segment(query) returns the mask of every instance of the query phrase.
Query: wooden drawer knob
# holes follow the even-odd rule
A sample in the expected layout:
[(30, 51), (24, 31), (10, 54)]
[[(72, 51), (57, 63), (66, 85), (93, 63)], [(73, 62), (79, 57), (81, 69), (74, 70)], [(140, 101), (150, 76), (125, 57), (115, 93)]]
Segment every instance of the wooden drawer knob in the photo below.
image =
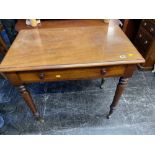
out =
[(142, 36), (142, 34), (139, 34), (139, 38), (143, 37)]
[(101, 70), (101, 74), (104, 75), (106, 74), (106, 69), (104, 68), (102, 69)]
[(145, 22), (144, 25), (145, 26), (148, 24)]
[(42, 81), (45, 77), (45, 73), (41, 72), (40, 74), (39, 72), (39, 77)]
[(144, 44), (148, 44), (148, 43), (147, 39), (144, 43)]
[(154, 28), (152, 28), (151, 27), (150, 32), (153, 32), (154, 30)]

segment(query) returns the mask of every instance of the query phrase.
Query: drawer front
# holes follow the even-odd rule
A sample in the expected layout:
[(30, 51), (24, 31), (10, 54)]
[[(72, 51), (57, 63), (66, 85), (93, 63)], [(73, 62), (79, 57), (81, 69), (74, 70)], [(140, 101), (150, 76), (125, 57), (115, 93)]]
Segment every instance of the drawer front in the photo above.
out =
[(149, 26), (149, 30), (148, 30), (152, 36), (155, 36), (155, 24), (151, 22), (150, 22)]
[(144, 27), (145, 28), (147, 32), (151, 34), (153, 36), (155, 36), (155, 23), (150, 20), (142, 20), (142, 25), (141, 23), (142, 27)]
[(135, 44), (138, 49), (145, 58), (146, 53), (148, 50), (148, 49), (150, 46), (152, 42), (153, 38), (145, 32), (146, 31), (142, 29), (144, 28), (141, 28), (138, 33), (135, 39)]
[(113, 66), (109, 67), (97, 67), (89, 68), (73, 69), (55, 70), (51, 70), (39, 71), (23, 72), (19, 72), (18, 75), (21, 80), (22, 81), (26, 83), (33, 82), (37, 82), (52, 81), (56, 81), (71, 80), (82, 79), (86, 79), (106, 77), (115, 76), (119, 76), (123, 75), (125, 70), (125, 66)]
[(145, 28), (147, 30), (149, 26), (150, 21), (148, 20), (144, 20), (146, 19), (142, 20), (141, 26)]

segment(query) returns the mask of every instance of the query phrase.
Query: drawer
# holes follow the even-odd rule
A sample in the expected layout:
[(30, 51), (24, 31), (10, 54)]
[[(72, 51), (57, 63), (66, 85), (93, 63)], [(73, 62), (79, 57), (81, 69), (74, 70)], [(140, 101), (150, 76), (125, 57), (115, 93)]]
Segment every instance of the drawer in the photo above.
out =
[(22, 81), (26, 83), (33, 82), (37, 82), (52, 81), (56, 81), (71, 80), (86, 79), (106, 77), (115, 76), (119, 76), (123, 75), (125, 70), (125, 66), (119, 65), (121, 66), (100, 67), (87, 68), (83, 68), (70, 69), (52, 70), (37, 71), (23, 72), (19, 72), (18, 75), (21, 80)]
[(147, 34), (143, 28), (141, 28), (137, 34), (136, 38), (135, 39), (135, 44), (138, 49), (145, 58), (145, 55), (147, 51), (150, 46), (150, 45), (152, 42), (153, 38), (149, 35)]
[(149, 30), (148, 30), (152, 36), (155, 36), (155, 24), (151, 22), (149, 25)]
[(141, 25), (143, 26), (141, 27), (144, 27), (148, 33), (149, 33), (153, 36), (155, 36), (155, 26), (154, 22), (153, 22), (150, 20), (143, 20)]
[(143, 27), (147, 30), (148, 30), (149, 24), (150, 23), (149, 20), (144, 20), (146, 19), (142, 20), (141, 25)]

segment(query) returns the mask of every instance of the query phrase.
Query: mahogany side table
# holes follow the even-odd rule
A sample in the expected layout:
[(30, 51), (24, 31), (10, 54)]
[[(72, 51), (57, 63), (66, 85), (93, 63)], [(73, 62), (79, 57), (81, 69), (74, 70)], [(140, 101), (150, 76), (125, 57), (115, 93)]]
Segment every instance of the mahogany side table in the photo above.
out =
[(135, 69), (137, 63), (144, 63), (145, 60), (143, 58), (121, 30), (117, 25), (104, 24), (99, 26), (72, 27), (60, 28), (56, 28), (21, 30), (7, 53), (2, 62), (0, 66), (0, 72), (2, 72), (13, 85), (18, 86), (20, 91), (23, 98), (35, 117), (38, 119), (41, 118), (39, 114), (31, 96), (25, 86), (26, 84), (36, 82), (58, 81), (65, 80), (72, 80), (87, 79), (100, 78), (120, 76), (119, 82), (117, 86), (114, 98), (110, 107), (109, 113), (107, 117), (109, 118), (118, 104), (118, 102), (127, 84), (128, 80), (132, 75)]

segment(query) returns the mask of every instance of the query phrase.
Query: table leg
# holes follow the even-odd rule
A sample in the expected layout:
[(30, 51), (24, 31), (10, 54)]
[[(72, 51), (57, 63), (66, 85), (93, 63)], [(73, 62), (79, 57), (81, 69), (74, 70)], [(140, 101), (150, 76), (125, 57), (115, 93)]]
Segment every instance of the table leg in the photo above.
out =
[(24, 85), (20, 85), (19, 88), (21, 94), (26, 103), (32, 112), (33, 114), (36, 118), (36, 119), (40, 119), (40, 116), (34, 103), (32, 98), (30, 94)]
[(116, 108), (116, 107), (118, 104), (120, 98), (124, 91), (126, 86), (127, 86), (128, 80), (128, 78), (120, 77), (119, 82), (117, 86), (115, 94), (113, 100), (112, 104), (110, 106), (110, 110), (108, 115), (107, 116), (108, 120), (109, 119), (111, 115)]

